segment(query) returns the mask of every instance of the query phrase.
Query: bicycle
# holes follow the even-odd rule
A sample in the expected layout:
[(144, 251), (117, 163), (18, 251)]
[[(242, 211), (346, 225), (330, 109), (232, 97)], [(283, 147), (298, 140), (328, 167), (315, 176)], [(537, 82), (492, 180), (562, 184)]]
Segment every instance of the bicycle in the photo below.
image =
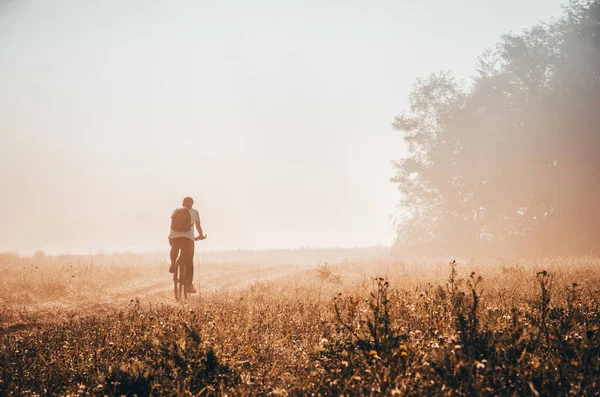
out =
[[(190, 294), (186, 290), (184, 280), (186, 279), (184, 270), (186, 269), (182, 265), (181, 259), (182, 255), (180, 253), (176, 262), (176, 269), (173, 274), (174, 290), (174, 296), (176, 301), (180, 301), (185, 302), (189, 298)], [(199, 236), (194, 239), (195, 242), (206, 239), (208, 237), (205, 235), (203, 236)]]
[(174, 295), (176, 301), (181, 301), (183, 296), (183, 302), (189, 298), (189, 293), (185, 292), (185, 286), (183, 280), (185, 275), (183, 271), (184, 269), (180, 260), (181, 256), (177, 259), (177, 266), (175, 272), (173, 273), (174, 289)]

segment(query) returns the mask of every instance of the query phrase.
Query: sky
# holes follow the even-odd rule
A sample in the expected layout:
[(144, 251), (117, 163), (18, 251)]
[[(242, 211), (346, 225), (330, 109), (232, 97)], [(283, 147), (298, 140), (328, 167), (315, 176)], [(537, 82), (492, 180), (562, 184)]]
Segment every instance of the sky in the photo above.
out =
[(390, 161), (406, 154), (401, 134), (391, 128), (394, 117), (405, 110), (414, 80), (445, 69), (461, 80), (473, 76), (476, 59), (485, 49), (493, 47), (504, 33), (515, 32), (560, 14), (562, 1), (546, 0), (293, 1), (0, 0), (0, 251), (66, 253), (166, 250), (171, 213), (186, 195), (194, 198), (208, 239), (201, 243), (204, 250), (390, 245), (394, 237), (393, 217), (400, 195), (390, 180), (394, 173)]

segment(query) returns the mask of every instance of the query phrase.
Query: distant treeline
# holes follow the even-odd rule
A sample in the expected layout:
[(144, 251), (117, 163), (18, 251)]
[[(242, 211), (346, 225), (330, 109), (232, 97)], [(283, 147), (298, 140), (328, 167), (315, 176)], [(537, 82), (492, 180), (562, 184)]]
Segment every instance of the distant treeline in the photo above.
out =
[[(197, 251), (195, 255), (196, 262), (217, 264), (254, 264), (277, 265), (315, 265), (325, 263), (336, 263), (348, 261), (375, 260), (386, 257), (389, 253), (389, 247), (379, 246), (359, 248), (310, 248), (263, 250)], [(56, 255), (46, 255), (43, 251), (39, 251), (30, 256), (24, 256), (11, 252), (0, 253), (0, 265), (40, 266), (47, 265), (88, 266), (120, 264), (142, 265), (163, 264), (168, 262), (168, 252), (153, 252), (139, 253), (131, 252), (106, 254), (102, 253), (83, 255), (72, 255), (68, 254)]]
[(224, 251), (211, 251), (198, 253), (200, 259), (205, 262), (210, 263), (242, 263), (261, 264), (313, 265), (325, 263), (337, 263), (345, 261), (374, 260), (384, 257), (389, 254), (389, 247), (375, 246), (376, 247), (354, 248), (308, 248), (288, 249), (266, 250), (246, 250)]
[(396, 249), (400, 252), (433, 255), (445, 254), (464, 255), (489, 254), (521, 255), (584, 254), (600, 252), (600, 1), (571, 1), (559, 19), (536, 25), (520, 34), (505, 34), (495, 48), (483, 53), (476, 66), (476, 75), (466, 84), (459, 83), (446, 71), (416, 81), (410, 97), (410, 109), (395, 119), (394, 128), (402, 132), (408, 147), (408, 156), (394, 163), (397, 175), (391, 180), (399, 186), (401, 198)]

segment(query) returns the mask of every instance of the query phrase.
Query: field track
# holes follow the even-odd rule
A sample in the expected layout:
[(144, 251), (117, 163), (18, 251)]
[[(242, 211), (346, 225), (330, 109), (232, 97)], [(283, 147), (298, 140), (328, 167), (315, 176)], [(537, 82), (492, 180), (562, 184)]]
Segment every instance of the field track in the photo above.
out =
[[(10, 322), (0, 327), (0, 334), (6, 334), (36, 327), (40, 327), (46, 323), (66, 320), (66, 319), (94, 314), (108, 313), (116, 309), (125, 308), (136, 300), (154, 305), (171, 304), (179, 304), (174, 301), (172, 275), (165, 270), (160, 273), (152, 272), (146, 277), (129, 280), (117, 281), (112, 286), (101, 291), (94, 289), (82, 290), (77, 293), (55, 299), (29, 303), (21, 306), (20, 310), (24, 315), (20, 321)], [(202, 266), (195, 276), (195, 285), (201, 294), (195, 294), (189, 299), (190, 303), (199, 301), (201, 297), (216, 292), (237, 290), (250, 286), (253, 282), (267, 281), (285, 277), (301, 269), (294, 266), (276, 266), (271, 267), (239, 267), (226, 271), (203, 271)]]

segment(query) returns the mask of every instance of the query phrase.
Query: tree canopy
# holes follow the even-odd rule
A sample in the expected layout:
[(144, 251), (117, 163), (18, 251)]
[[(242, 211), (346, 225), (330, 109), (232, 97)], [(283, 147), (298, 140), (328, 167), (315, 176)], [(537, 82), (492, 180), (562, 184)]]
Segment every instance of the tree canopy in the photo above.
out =
[(468, 85), (458, 83), (449, 72), (442, 72), (417, 80), (410, 95), (408, 111), (396, 117), (392, 127), (402, 132), (408, 148), (408, 156), (393, 163), (397, 172), (391, 181), (397, 184), (401, 195), (396, 247), (402, 252), (436, 255), (443, 254), (469, 255), (478, 254), (583, 254), (600, 252), (600, 0), (571, 1), (559, 19), (536, 25), (520, 34), (505, 34), (495, 48), (483, 53), (478, 62), (475, 75)]

